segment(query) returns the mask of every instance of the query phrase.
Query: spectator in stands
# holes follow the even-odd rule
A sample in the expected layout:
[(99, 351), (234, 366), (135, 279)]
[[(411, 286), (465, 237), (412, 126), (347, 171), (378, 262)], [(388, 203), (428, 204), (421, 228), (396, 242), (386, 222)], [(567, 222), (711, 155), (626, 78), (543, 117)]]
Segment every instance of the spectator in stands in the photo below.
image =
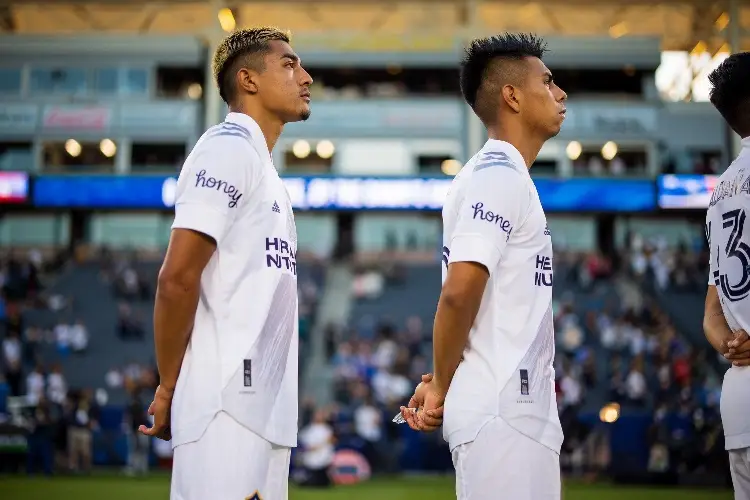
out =
[(380, 329), (378, 336), (379, 337), (373, 354), (372, 361), (374, 366), (379, 369), (390, 369), (395, 362), (398, 351), (398, 345), (395, 341), (395, 329), (390, 325), (383, 325)]
[(360, 394), (358, 395), (359, 403), (354, 412), (354, 424), (356, 434), (363, 440), (364, 444), (362, 451), (364, 456), (368, 461), (373, 471), (377, 472), (382, 469), (382, 462), (379, 448), (383, 435), (382, 429), (383, 425), (382, 412), (376, 407), (367, 387), (361, 384)]
[(24, 362), (28, 364), (34, 364), (39, 357), (44, 339), (44, 330), (34, 326), (30, 326), (25, 329), (23, 341), (24, 347)]
[(55, 417), (54, 410), (43, 395), (39, 400), (34, 409), (31, 421), (31, 430), (29, 436), (29, 443), (27, 471), (30, 474), (35, 474), (39, 468), (44, 474), (49, 476), (53, 474), (54, 458)]
[(69, 352), (71, 340), (71, 329), (69, 324), (62, 320), (53, 328), (53, 333), (58, 353), (64, 355)]
[(122, 387), (124, 383), (125, 379), (122, 371), (117, 368), (118, 367), (113, 367), (106, 373), (105, 378), (105, 385), (111, 389), (117, 389)]
[(93, 431), (98, 428), (99, 413), (92, 396), (91, 391), (87, 390), (80, 393), (74, 403), (68, 418), (68, 454), (70, 470), (74, 472), (80, 471), (89, 473), (92, 467), (93, 439)]
[(657, 408), (654, 414), (653, 421), (648, 430), (648, 439), (650, 447), (649, 454), (649, 459), (647, 467), (648, 471), (660, 473), (666, 472), (670, 466), (670, 455), (668, 445), (671, 439), (670, 432), (666, 422), (667, 408), (665, 404), (660, 404)]
[(401, 402), (408, 398), (413, 391), (411, 382), (408, 378), (409, 368), (408, 351), (401, 351), (393, 369), (387, 368), (379, 369), (372, 379), (372, 384), (375, 396), (378, 402), (388, 407), (395, 405), (397, 409)]
[(582, 349), (579, 354), (579, 359), (582, 364), (582, 379), (585, 389), (594, 389), (598, 381), (595, 353), (590, 349)]
[(59, 363), (54, 365), (50, 373), (47, 378), (47, 397), (53, 404), (62, 405), (67, 396), (67, 384), (63, 374), (61, 365)]
[(570, 360), (566, 358), (563, 364), (564, 368), (560, 383), (560, 387), (563, 399), (562, 409), (562, 413), (571, 412), (576, 412), (583, 401), (583, 388), (577, 375), (572, 368)]
[(22, 375), (22, 365), (21, 361), (22, 351), (22, 345), (18, 331), (8, 329), (6, 332), (7, 336), (2, 342), (5, 371), (5, 377), (9, 385), (12, 397), (21, 395)]
[(134, 339), (139, 340), (143, 340), (145, 333), (143, 326), (136, 318), (132, 309), (127, 303), (120, 303), (118, 310), (117, 333), (122, 340)]
[(319, 410), (314, 413), (313, 421), (299, 432), (299, 440), (303, 449), (302, 462), (307, 474), (307, 478), (302, 484), (306, 486), (323, 487), (329, 487), (331, 483), (328, 470), (333, 460), (335, 439), (333, 430), (328, 422), (329, 414), (325, 411)]
[(129, 401), (126, 409), (124, 425), (128, 443), (128, 456), (127, 461), (126, 474), (131, 475), (147, 475), (149, 466), (149, 454), (151, 438), (139, 432), (138, 429), (141, 425), (150, 426), (151, 422), (147, 412), (147, 407), (144, 403), (141, 397), (141, 391), (139, 386), (132, 382), (128, 386), (129, 397)]
[(35, 406), (43, 397), (45, 393), (45, 372), (44, 368), (41, 364), (37, 364), (34, 370), (29, 373), (26, 380), (26, 395), (28, 403)]
[(646, 378), (644, 374), (643, 359), (640, 355), (632, 360), (630, 370), (625, 381), (625, 388), (628, 402), (637, 406), (643, 406), (646, 401), (647, 389), (648, 391)]
[(70, 335), (70, 342), (73, 352), (80, 353), (85, 352), (88, 346), (89, 338), (89, 333), (83, 321), (79, 319), (71, 326), (69, 331)]

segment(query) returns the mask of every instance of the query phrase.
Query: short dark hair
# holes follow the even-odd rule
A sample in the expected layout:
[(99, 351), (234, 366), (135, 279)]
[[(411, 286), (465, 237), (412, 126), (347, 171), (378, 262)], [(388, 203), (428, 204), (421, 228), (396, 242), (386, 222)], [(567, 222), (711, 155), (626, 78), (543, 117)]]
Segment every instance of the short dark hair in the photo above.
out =
[(228, 105), (235, 96), (235, 76), (240, 64), (260, 71), (264, 70), (263, 58), (258, 56), (263, 56), (270, 51), (270, 42), (276, 40), (289, 43), (291, 37), (289, 32), (271, 27), (260, 27), (238, 30), (230, 34), (219, 44), (213, 57), (212, 69), (214, 78), (222, 98)]
[[(520, 61), (527, 57), (533, 57), (541, 59), (546, 51), (546, 43), (542, 38), (530, 33), (506, 33), (485, 38), (479, 38), (472, 41), (466, 49), (464, 57), (461, 62), (460, 73), (460, 84), (462, 93), (465, 100), (483, 121), (487, 118), (487, 103), (483, 102), (481, 89), (486, 81), (489, 70), (495, 61)], [(506, 79), (511, 75), (507, 72), (503, 75)]]
[(744, 52), (731, 55), (720, 64), (708, 77), (711, 86), (710, 95), (710, 100), (732, 129), (744, 138), (750, 135), (750, 52)]

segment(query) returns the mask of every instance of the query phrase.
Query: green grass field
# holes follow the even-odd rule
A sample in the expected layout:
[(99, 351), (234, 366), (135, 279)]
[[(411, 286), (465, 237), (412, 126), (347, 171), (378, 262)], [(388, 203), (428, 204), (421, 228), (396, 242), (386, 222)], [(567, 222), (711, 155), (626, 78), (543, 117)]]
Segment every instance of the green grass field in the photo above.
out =
[[(113, 477), (34, 479), (15, 477), (0, 477), (0, 499), (6, 500), (164, 500), (168, 499), (169, 481), (166, 475), (144, 479), (132, 479)], [(453, 478), (418, 478), (380, 479), (360, 485), (334, 488), (330, 490), (320, 491), (292, 489), (289, 500), (412, 500), (416, 498), (427, 498), (431, 500), (455, 500)], [(638, 488), (597, 485), (568, 484), (565, 488), (563, 498), (569, 500), (730, 500), (732, 495), (730, 491)]]

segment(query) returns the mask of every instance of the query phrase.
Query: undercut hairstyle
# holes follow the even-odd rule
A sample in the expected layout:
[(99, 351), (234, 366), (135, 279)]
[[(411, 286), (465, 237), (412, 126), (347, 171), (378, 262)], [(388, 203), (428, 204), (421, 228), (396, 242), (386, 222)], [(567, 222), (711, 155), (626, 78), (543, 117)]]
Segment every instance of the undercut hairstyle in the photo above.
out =
[(289, 43), (291, 37), (290, 32), (271, 27), (259, 27), (239, 30), (230, 34), (220, 43), (213, 57), (212, 67), (214, 79), (222, 99), (228, 104), (236, 97), (236, 84), (235, 77), (240, 68), (244, 67), (261, 72), (265, 69), (264, 56), (271, 51), (271, 41), (280, 41)]
[(546, 51), (546, 42), (541, 38), (533, 34), (506, 33), (499, 35), (476, 39), (472, 41), (466, 50), (460, 66), (460, 84), (463, 97), (482, 121), (487, 124), (493, 120), (497, 103), (503, 86), (509, 84), (520, 85), (525, 75), (523, 63), (525, 58), (530, 57), (542, 59)]
[(731, 55), (720, 64), (708, 77), (711, 87), (709, 97), (711, 102), (734, 131), (744, 138), (750, 136), (750, 52), (744, 52)]

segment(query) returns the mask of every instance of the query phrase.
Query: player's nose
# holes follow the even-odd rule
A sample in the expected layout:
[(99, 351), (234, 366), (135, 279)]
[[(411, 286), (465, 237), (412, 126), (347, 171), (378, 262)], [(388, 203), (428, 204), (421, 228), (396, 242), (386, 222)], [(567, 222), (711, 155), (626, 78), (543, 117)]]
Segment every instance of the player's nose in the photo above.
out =
[(301, 83), (301, 85), (305, 86), (309, 86), (313, 83), (313, 79), (309, 73), (303, 68), (300, 68), (302, 72)]

